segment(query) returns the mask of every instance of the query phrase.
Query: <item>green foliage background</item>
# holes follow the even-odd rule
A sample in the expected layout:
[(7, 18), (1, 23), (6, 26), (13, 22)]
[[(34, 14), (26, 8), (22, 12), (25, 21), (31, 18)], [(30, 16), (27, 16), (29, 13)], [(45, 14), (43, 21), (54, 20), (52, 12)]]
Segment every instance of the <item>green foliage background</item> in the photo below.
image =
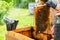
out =
[(24, 8), (28, 8), (29, 1), (30, 2), (35, 2), (35, 0), (14, 0), (14, 5), (18, 7)]
[(3, 17), (5, 14), (6, 16), (8, 11), (13, 5), (13, 3), (11, 2), (9, 3), (5, 1), (0, 1), (0, 25), (3, 24)]
[[(28, 3), (31, 2), (35, 2), (32, 0), (0, 0), (0, 35), (0, 40), (5, 40), (6, 36), (5, 38), (7, 30), (6, 27), (7, 29), (6, 24), (2, 25), (1, 24), (3, 24), (4, 23), (3, 18), (4, 15), (7, 15), (9, 17), (14, 18), (19, 20), (19, 22), (17, 26), (17, 28), (23, 28), (29, 26), (33, 26), (34, 22), (33, 19), (34, 21), (34, 16), (29, 14), (28, 8), (27, 10), (26, 8), (28, 7)], [(20, 6), (21, 6), (21, 7), (20, 8)], [(18, 8), (15, 8), (16, 7)], [(28, 19), (29, 19), (29, 20), (28, 21)]]
[(36, 0), (0, 0), (0, 24), (3, 24), (3, 16), (7, 14), (7, 13), (11, 7), (24, 8), (28, 8), (28, 4), (31, 2), (34, 2)]

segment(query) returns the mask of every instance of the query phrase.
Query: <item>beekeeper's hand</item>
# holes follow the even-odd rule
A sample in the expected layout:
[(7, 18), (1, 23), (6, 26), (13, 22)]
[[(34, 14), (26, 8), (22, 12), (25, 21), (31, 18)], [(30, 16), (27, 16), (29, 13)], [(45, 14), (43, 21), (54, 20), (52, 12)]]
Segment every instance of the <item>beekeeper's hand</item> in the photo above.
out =
[(57, 4), (51, 1), (47, 1), (46, 4), (47, 6), (52, 7), (52, 8), (57, 10), (58, 12), (60, 9), (60, 4)]
[(60, 9), (60, 4), (57, 4), (51, 1), (47, 1), (46, 4), (48, 7), (52, 7), (52, 8), (57, 10), (58, 12)]
[(54, 8), (58, 11), (60, 11), (60, 4), (57, 4), (56, 8)]
[(51, 1), (47, 1), (46, 4), (46, 5), (55, 9), (57, 6), (57, 4)]

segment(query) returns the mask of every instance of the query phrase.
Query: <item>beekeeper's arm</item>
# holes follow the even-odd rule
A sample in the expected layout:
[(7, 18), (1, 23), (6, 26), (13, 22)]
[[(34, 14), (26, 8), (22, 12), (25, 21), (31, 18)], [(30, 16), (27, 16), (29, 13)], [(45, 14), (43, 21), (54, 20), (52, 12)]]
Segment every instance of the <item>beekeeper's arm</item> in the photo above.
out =
[(60, 4), (57, 4), (51, 1), (47, 1), (49, 2), (46, 2), (46, 5), (53, 8), (54, 9), (58, 10), (59, 12), (60, 8)]

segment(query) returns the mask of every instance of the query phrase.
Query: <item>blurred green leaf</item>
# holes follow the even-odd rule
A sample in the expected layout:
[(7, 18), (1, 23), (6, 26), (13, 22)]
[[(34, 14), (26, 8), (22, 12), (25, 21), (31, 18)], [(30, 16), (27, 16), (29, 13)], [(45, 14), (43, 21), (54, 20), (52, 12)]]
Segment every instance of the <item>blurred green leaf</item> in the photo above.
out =
[(2, 19), (3, 21), (3, 16), (7, 14), (8, 10), (12, 7), (13, 7), (13, 2), (8, 3), (5, 1), (0, 1), (0, 24), (4, 23), (3, 22)]

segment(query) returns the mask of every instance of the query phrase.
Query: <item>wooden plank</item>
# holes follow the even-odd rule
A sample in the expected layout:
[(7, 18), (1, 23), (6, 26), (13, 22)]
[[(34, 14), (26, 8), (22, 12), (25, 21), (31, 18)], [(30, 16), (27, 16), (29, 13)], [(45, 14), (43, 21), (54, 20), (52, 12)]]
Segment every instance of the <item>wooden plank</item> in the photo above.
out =
[(12, 31), (17, 32), (27, 31), (31, 30), (32, 27), (30, 26), (31, 27), (19, 28), (15, 30)]
[(14, 32), (22, 34), (28, 37), (32, 37), (32, 33), (33, 31), (32, 27), (27, 27), (25, 28), (20, 28), (12, 31), (14, 31)]
[(28, 37), (18, 33), (11, 31), (9, 31), (6, 35), (6, 40), (35, 40)]

